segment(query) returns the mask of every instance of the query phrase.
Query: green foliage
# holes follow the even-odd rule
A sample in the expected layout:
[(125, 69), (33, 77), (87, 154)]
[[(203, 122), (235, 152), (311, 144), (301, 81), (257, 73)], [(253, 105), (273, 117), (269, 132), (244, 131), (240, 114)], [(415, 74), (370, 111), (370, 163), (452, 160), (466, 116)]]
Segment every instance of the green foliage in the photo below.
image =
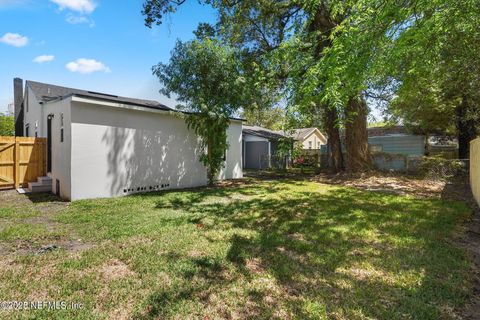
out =
[(213, 183), (224, 162), (224, 156), (228, 147), (226, 131), (229, 127), (230, 119), (247, 102), (243, 89), (245, 80), (242, 76), (238, 58), (234, 49), (221, 43), (217, 39), (206, 38), (185, 42), (177, 42), (168, 64), (160, 63), (153, 67), (153, 71), (163, 85), (161, 92), (168, 96), (172, 93), (176, 94), (177, 100), (183, 103), (178, 107), (187, 112), (186, 119), (188, 126), (196, 132), (201, 139), (202, 152), (200, 158), (201, 162), (207, 167), (209, 183)]
[(446, 179), (451, 178), (457, 176), (461, 176), (468, 177), (468, 166), (464, 161), (446, 159), (439, 156), (434, 157), (423, 157), (420, 163), (419, 169), (419, 173), (423, 176), (432, 179)]
[[(353, 92), (375, 88), (388, 88), (391, 92), (387, 111), (397, 118), (403, 119), (405, 124), (412, 126), (423, 132), (450, 131), (454, 129), (455, 108), (463, 98), (475, 105), (479, 105), (480, 44), (478, 0), (458, 1), (454, 0), (384, 1), (359, 0), (351, 2), (353, 6), (347, 19), (336, 27), (332, 39), (332, 46), (316, 69), (315, 75), (323, 75), (328, 79), (325, 84), (325, 97), (332, 101), (343, 101)], [(469, 111), (468, 117), (480, 119), (480, 114), (478, 109)]]
[(0, 114), (0, 136), (15, 136), (14, 120), (14, 116), (12, 115), (5, 115), (1, 113)]
[(246, 124), (250, 125), (259, 126), (267, 128), (271, 130), (281, 130), (285, 122), (285, 109), (278, 107), (269, 108), (268, 106), (263, 108), (255, 106), (250, 107), (245, 109), (242, 113), (242, 118), (246, 119)]

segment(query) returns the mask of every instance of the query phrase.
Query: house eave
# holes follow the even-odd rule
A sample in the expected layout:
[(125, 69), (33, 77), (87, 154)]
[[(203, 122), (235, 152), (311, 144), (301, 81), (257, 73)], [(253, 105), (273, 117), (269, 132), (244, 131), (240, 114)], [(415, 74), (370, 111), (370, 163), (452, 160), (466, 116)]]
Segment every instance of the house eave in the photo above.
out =
[(70, 96), (72, 101), (73, 102), (77, 102), (82, 103), (99, 105), (104, 106), (120, 108), (147, 112), (158, 113), (169, 114), (176, 111), (158, 109), (151, 107), (147, 107), (138, 105), (122, 103), (105, 100), (102, 99), (83, 97), (75, 94)]
[[(153, 107), (142, 106), (133, 104), (120, 103), (96, 98), (81, 96), (77, 94), (73, 94), (63, 98), (71, 97), (72, 101), (76, 102), (99, 105), (111, 107), (121, 108), (140, 111), (148, 112), (174, 115), (175, 114), (193, 114), (191, 113), (177, 110), (171, 109), (173, 110), (164, 110)], [(237, 118), (230, 118), (230, 121), (243, 123), (245, 119)]]

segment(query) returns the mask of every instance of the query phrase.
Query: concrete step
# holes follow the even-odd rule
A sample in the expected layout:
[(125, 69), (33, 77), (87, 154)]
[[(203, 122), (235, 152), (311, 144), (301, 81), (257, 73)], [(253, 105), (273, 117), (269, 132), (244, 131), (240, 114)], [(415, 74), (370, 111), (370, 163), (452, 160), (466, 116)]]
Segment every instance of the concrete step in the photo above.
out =
[(42, 184), (47, 185), (51, 185), (52, 183), (52, 178), (47, 176), (43, 176), (45, 177), (41, 177), (37, 178), (37, 181)]
[(50, 192), (52, 191), (52, 187), (50, 183), (50, 185), (46, 185), (38, 182), (29, 182), (28, 185), (28, 190), (31, 192)]

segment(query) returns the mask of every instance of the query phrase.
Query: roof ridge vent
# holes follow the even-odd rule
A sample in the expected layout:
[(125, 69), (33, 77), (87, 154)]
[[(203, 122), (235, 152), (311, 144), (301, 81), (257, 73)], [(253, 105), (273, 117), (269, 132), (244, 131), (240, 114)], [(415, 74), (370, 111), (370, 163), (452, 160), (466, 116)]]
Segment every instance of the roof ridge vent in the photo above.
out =
[(93, 94), (104, 96), (118, 98), (118, 96), (116, 95), (107, 94), (98, 92), (91, 91), (87, 91), (88, 93)]

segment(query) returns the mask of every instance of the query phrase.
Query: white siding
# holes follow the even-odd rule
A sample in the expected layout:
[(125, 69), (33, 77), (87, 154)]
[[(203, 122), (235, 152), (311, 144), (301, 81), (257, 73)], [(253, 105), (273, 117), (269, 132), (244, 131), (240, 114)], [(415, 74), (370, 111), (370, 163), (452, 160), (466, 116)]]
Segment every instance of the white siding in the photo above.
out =
[(235, 179), (243, 177), (242, 162), (242, 121), (231, 121), (230, 126), (227, 132), (227, 141), (229, 145), (229, 149), (227, 150), (225, 166), (221, 171), (219, 175), (219, 179)]
[[(199, 160), (200, 152), (198, 136), (188, 128), (184, 120), (171, 114), (128, 109), (119, 107), (72, 102), (72, 200), (119, 196), (137, 192), (138, 188), (144, 188), (148, 191), (155, 190), (156, 185), (161, 190), (202, 186), (207, 184), (206, 169)], [(242, 178), (241, 161), (241, 122), (231, 124), (228, 139), (231, 148), (227, 153), (226, 167), (222, 170), (221, 177), (230, 178)]]
[[(52, 191), (57, 194), (56, 185), (56, 180), (58, 179), (60, 186), (60, 196), (65, 199), (71, 199), (71, 98), (70, 98), (56, 102), (47, 103), (42, 106), (43, 110), (41, 119), (37, 119), (42, 123), (42, 136), (47, 137), (47, 118), (49, 114), (53, 114), (52, 125), (52, 168), (51, 172), (52, 182)], [(63, 113), (64, 129), (64, 141), (60, 142), (61, 116)]]
[[(321, 146), (326, 144), (325, 138), (324, 140), (319, 133), (316, 130), (313, 132), (303, 140), (302, 144), (304, 149), (320, 149), (320, 148), (318, 144), (319, 142)], [(312, 147), (310, 148), (310, 142), (312, 145)]]

